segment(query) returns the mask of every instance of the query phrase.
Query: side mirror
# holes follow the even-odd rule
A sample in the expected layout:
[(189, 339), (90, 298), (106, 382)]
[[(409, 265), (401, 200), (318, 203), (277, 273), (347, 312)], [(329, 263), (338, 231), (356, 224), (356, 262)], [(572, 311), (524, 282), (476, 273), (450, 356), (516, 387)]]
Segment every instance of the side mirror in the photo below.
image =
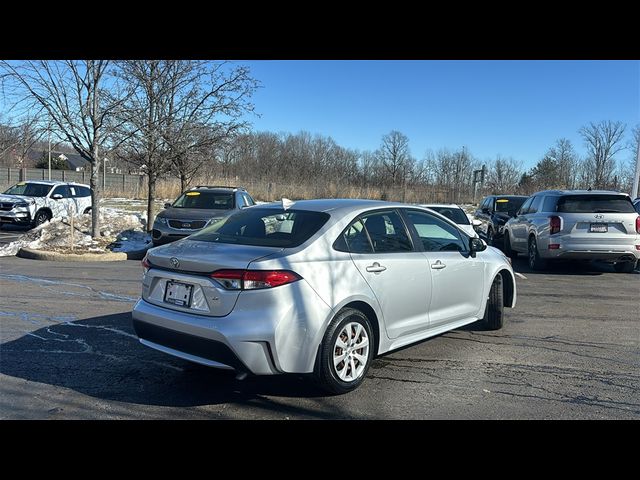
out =
[(474, 228), (482, 225), (482, 223), (481, 221), (477, 219), (473, 219), (471, 223)]
[(482, 213), (487, 214), (491, 213), (489, 212), (489, 208), (486, 207), (481, 209)]
[(171, 208), (172, 204), (170, 203), (164, 203), (164, 209), (166, 209)]
[(487, 246), (487, 244), (481, 239), (477, 237), (474, 237), (470, 239), (470, 255), (471, 257), (475, 257), (477, 252), (486, 250)]
[(54, 200), (59, 200), (63, 198), (62, 194), (55, 194), (50, 197)]

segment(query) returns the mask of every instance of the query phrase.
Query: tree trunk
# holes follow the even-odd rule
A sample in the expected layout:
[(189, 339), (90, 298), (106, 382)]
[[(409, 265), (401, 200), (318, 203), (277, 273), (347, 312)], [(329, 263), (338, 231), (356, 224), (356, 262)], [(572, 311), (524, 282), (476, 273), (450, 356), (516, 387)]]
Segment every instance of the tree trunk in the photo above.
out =
[(153, 227), (153, 223), (155, 218), (155, 204), (157, 176), (154, 172), (150, 171), (148, 175), (148, 189), (147, 220), (146, 231), (151, 232)]
[(185, 174), (184, 173), (180, 173), (181, 192), (182, 193), (184, 193), (187, 188), (187, 179)]
[[(92, 205), (91, 212), (92, 223), (91, 230), (91, 236), (95, 239), (100, 238), (99, 213), (99, 203), (101, 198), (101, 194), (99, 180), (99, 162), (96, 150), (96, 155), (92, 158), (91, 165), (91, 170), (90, 181)], [(83, 212), (77, 212), (82, 214)]]

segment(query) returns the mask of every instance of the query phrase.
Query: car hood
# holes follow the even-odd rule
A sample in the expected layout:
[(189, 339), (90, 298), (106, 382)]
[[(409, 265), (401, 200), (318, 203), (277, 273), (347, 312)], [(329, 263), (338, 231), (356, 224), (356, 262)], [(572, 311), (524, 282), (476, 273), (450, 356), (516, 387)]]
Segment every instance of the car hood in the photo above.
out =
[(158, 213), (157, 217), (180, 220), (207, 220), (218, 217), (226, 217), (235, 211), (233, 210), (196, 209), (190, 208), (168, 208)]
[(30, 200), (36, 200), (32, 197), (19, 195), (1, 194), (0, 195), (0, 202), (25, 202), (25, 200), (28, 204)]

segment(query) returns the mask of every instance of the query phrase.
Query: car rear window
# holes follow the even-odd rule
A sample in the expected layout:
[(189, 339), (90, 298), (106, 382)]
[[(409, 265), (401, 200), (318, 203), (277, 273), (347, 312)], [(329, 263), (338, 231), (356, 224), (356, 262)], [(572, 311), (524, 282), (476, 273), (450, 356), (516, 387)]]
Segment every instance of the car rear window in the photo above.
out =
[(447, 207), (440, 207), (432, 206), (427, 208), (429, 208), (439, 213), (453, 221), (454, 223), (464, 225), (469, 225), (470, 223), (468, 218), (466, 214), (463, 210), (459, 208)]
[(498, 212), (509, 213), (512, 217), (518, 211), (524, 202), (528, 197), (497, 197), (495, 204), (495, 211)]
[(562, 196), (558, 201), (557, 206), (557, 212), (576, 213), (634, 213), (635, 211), (629, 197), (621, 195), (604, 195), (583, 194), (577, 195)]
[(267, 208), (250, 208), (232, 215), (216, 223), (189, 237), (191, 240), (220, 243), (287, 248), (299, 246), (316, 233), (327, 221), (330, 217), (328, 213), (321, 212), (298, 210), (290, 210)]
[(180, 196), (172, 205), (173, 208), (187, 208), (206, 209), (225, 210), (234, 208), (234, 193), (221, 193), (201, 191), (189, 191)]

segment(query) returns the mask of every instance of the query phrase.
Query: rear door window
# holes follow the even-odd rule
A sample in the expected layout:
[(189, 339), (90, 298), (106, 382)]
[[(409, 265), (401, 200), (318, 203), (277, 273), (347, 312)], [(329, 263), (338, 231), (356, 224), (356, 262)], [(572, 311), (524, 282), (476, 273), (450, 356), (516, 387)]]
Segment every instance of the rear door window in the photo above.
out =
[(518, 214), (523, 215), (527, 214), (530, 206), (533, 200), (533, 197), (527, 199), (522, 206), (519, 211)]
[(63, 198), (70, 198), (71, 194), (68, 186), (64, 185), (65, 186), (59, 186), (55, 188), (51, 194), (51, 198), (54, 195), (58, 195), (56, 194), (62, 195)]
[(604, 194), (600, 195), (588, 194), (581, 194), (579, 195), (570, 195), (561, 197), (558, 201), (557, 208), (557, 212), (574, 213), (636, 213), (629, 198), (622, 195), (610, 195)]
[(340, 251), (362, 254), (373, 253), (373, 248), (370, 241), (362, 220), (358, 219), (346, 229), (334, 244), (334, 248)]
[(537, 213), (542, 202), (543, 198), (542, 196), (538, 196), (534, 197), (530, 206), (527, 213)]
[(362, 217), (365, 228), (368, 234), (374, 250), (377, 253), (413, 251), (413, 247), (404, 223), (396, 211), (385, 211), (372, 213)]

